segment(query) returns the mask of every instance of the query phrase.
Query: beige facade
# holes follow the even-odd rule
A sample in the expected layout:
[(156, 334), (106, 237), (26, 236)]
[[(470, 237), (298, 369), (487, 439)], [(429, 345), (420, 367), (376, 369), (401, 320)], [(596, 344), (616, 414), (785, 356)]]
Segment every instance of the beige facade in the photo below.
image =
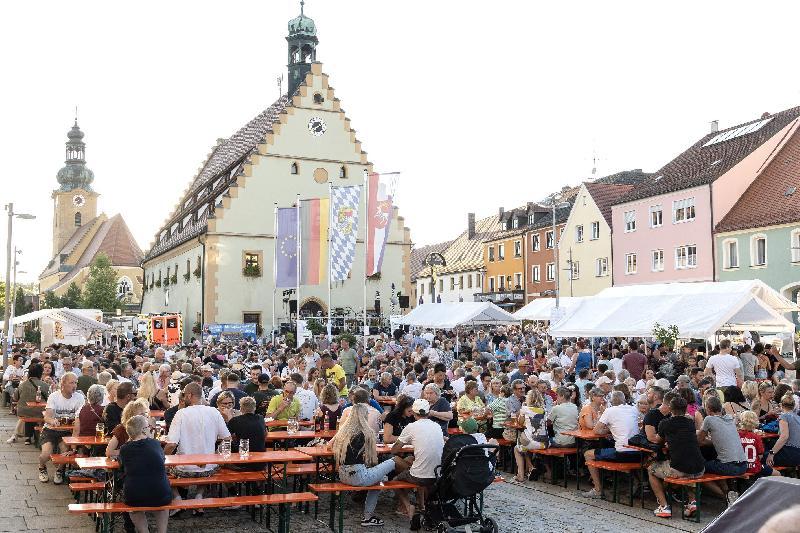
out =
[[(267, 332), (272, 322), (273, 272), (275, 242), (274, 207), (291, 207), (298, 199), (327, 198), (330, 186), (364, 185), (364, 171), (371, 171), (372, 167), (320, 64), (314, 62), (303, 83), (260, 142), (255, 145), (257, 151), (246, 158), (238, 175), (232, 178), (228, 189), (214, 200), (213, 216), (208, 217), (207, 226), (201, 234), (169, 250), (156, 253), (157, 241), (143, 264), (148, 287), (141, 310), (145, 313), (166, 311), (181, 312), (187, 321), (186, 336), (190, 336), (193, 323), (240, 323), (257, 319)], [(392, 283), (396, 292), (411, 295), (409, 264), (411, 248), (410, 233), (395, 206), (380, 278), (367, 280), (367, 309), (374, 308), (376, 291), (380, 293), (382, 315), (388, 315)], [(362, 188), (356, 254), (350, 279), (333, 285), (330, 305), (335, 309), (348, 307), (358, 314), (363, 309), (365, 261), (364, 233), (366, 195)], [(327, 280), (323, 278), (319, 286), (301, 286), (300, 291), (301, 309), (313, 302), (327, 314), (328, 308)], [(180, 209), (193, 195), (191, 186), (164, 227), (169, 229), (186, 217)], [(275, 323), (288, 322), (289, 308), (283, 303), (282, 289), (277, 290)], [(170, 275), (178, 265), (178, 284), (156, 287), (155, 282), (170, 269)], [(246, 256), (259, 262), (260, 275), (252, 277), (243, 273)], [(321, 118), (326, 126), (324, 134), (313, 136), (308, 123)], [(184, 281), (188, 262), (192, 269), (192, 276)], [(195, 265), (200, 261), (200, 278), (194, 275)], [(163, 231), (158, 238), (170, 238)]]
[(97, 216), (97, 193), (80, 188), (66, 192), (57, 190), (52, 193), (54, 214), (53, 219), (53, 232), (52, 255), (57, 254), (81, 226), (89, 222)]

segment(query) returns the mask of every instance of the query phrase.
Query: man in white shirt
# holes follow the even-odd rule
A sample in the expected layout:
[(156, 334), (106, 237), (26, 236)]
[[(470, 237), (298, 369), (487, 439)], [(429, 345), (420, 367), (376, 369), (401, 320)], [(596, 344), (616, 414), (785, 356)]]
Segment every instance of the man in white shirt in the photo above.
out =
[[(71, 373), (65, 373), (60, 382), (60, 389), (48, 396), (45, 410), (43, 414), (44, 426), (41, 437), (42, 444), (39, 459), (39, 480), (45, 484), (48, 480), (47, 464), (52, 453), (64, 453), (69, 447), (63, 443), (63, 437), (69, 435), (72, 430), (59, 430), (62, 421), (72, 423), (77, 419), (79, 413), (85, 402), (85, 398), (77, 389), (77, 377)], [(63, 484), (65, 464), (56, 469), (53, 480), (54, 484)]]
[(413, 371), (408, 373), (406, 377), (406, 381), (401, 384), (400, 391), (401, 394), (408, 396), (416, 400), (421, 397), (423, 386), (417, 379), (416, 375)]
[[(185, 407), (177, 411), (170, 427), (164, 451), (167, 456), (176, 451), (180, 455), (199, 454), (215, 454), (217, 440), (228, 439), (232, 436), (219, 410), (202, 404), (203, 396), (201, 385), (189, 382), (183, 390)], [(178, 477), (209, 477), (220, 468), (218, 464), (207, 464), (202, 466), (194, 465), (178, 466), (172, 472)], [(203, 498), (204, 486), (197, 486), (196, 499)], [(173, 495), (175, 499), (182, 499), (174, 488)]]
[(454, 372), (454, 378), (451, 382), (451, 386), (456, 396), (460, 396), (464, 392), (465, 386), (465, 370), (462, 368), (457, 368)]
[(300, 411), (298, 416), (300, 420), (312, 420), (319, 405), (319, 400), (312, 390), (303, 388), (303, 377), (297, 373), (292, 373), (289, 378), (297, 385), (294, 397), (300, 402)]
[[(436, 480), (435, 469), (441, 464), (444, 442), (443, 434), (440, 425), (428, 418), (430, 403), (424, 399), (418, 399), (413, 402), (412, 409), (415, 421), (404, 428), (392, 448), (393, 453), (399, 452), (404, 445), (410, 445), (414, 447), (414, 459), (409, 469), (400, 473), (395, 479), (399, 481), (407, 481), (417, 485), (417, 502), (420, 508), (418, 512), (424, 511), (426, 490), (433, 485)], [(399, 491), (398, 496), (409, 514), (409, 518), (413, 517), (415, 508), (411, 505), (406, 491)]]
[(743, 375), (740, 360), (731, 354), (731, 341), (728, 339), (724, 339), (719, 342), (720, 349), (720, 353), (712, 356), (708, 359), (705, 370), (705, 376), (715, 376), (716, 388), (721, 388), (729, 386), (740, 386), (743, 382)]
[[(593, 460), (621, 462), (639, 462), (641, 458), (640, 452), (631, 450), (625, 447), (629, 439), (638, 433), (638, 410), (633, 406), (625, 404), (625, 394), (619, 390), (611, 393), (611, 406), (605, 410), (596, 424), (594, 431), (600, 435), (610, 433), (615, 442), (615, 448), (603, 448), (586, 451), (584, 455), (587, 461)], [(588, 491), (581, 494), (587, 498), (596, 499), (600, 498), (601, 477), (600, 470), (594, 467), (588, 467), (594, 487)]]

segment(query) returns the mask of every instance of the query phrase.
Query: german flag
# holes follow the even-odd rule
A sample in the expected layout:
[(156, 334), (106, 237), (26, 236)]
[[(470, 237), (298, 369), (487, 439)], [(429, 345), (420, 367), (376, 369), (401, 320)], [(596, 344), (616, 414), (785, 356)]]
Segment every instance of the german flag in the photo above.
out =
[(300, 280), (300, 285), (319, 285), (327, 276), (326, 271), (328, 247), (329, 207), (329, 198), (302, 200), (300, 208), (301, 251)]

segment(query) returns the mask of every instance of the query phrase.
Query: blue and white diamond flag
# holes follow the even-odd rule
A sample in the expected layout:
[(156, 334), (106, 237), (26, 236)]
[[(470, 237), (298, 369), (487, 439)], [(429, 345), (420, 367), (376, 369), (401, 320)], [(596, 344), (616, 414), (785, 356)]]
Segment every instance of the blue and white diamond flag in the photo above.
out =
[(331, 219), (329, 224), (330, 238), (330, 278), (332, 282), (343, 281), (347, 279), (353, 264), (358, 226), (358, 209), (360, 204), (361, 186), (351, 186), (347, 187), (331, 187), (330, 212)]

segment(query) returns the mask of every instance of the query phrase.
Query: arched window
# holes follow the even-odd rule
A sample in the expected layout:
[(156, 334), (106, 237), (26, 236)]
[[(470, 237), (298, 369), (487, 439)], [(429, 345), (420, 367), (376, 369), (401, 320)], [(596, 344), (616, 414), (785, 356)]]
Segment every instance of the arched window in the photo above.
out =
[(133, 286), (131, 280), (127, 276), (123, 276), (118, 279), (117, 285), (117, 290), (116, 292), (118, 300), (125, 297), (132, 291)]
[(315, 104), (319, 105), (323, 103), (324, 103), (324, 97), (319, 93), (315, 93), (313, 99)]
[(296, 162), (291, 163), (290, 172), (293, 175), (297, 175), (299, 171), (299, 170), (298, 166)]
[(76, 212), (74, 216), (74, 223), (76, 227), (80, 227), (82, 223), (82, 217), (80, 212)]
[(339, 178), (343, 179), (347, 178), (347, 170), (345, 166), (341, 166), (339, 172)]

